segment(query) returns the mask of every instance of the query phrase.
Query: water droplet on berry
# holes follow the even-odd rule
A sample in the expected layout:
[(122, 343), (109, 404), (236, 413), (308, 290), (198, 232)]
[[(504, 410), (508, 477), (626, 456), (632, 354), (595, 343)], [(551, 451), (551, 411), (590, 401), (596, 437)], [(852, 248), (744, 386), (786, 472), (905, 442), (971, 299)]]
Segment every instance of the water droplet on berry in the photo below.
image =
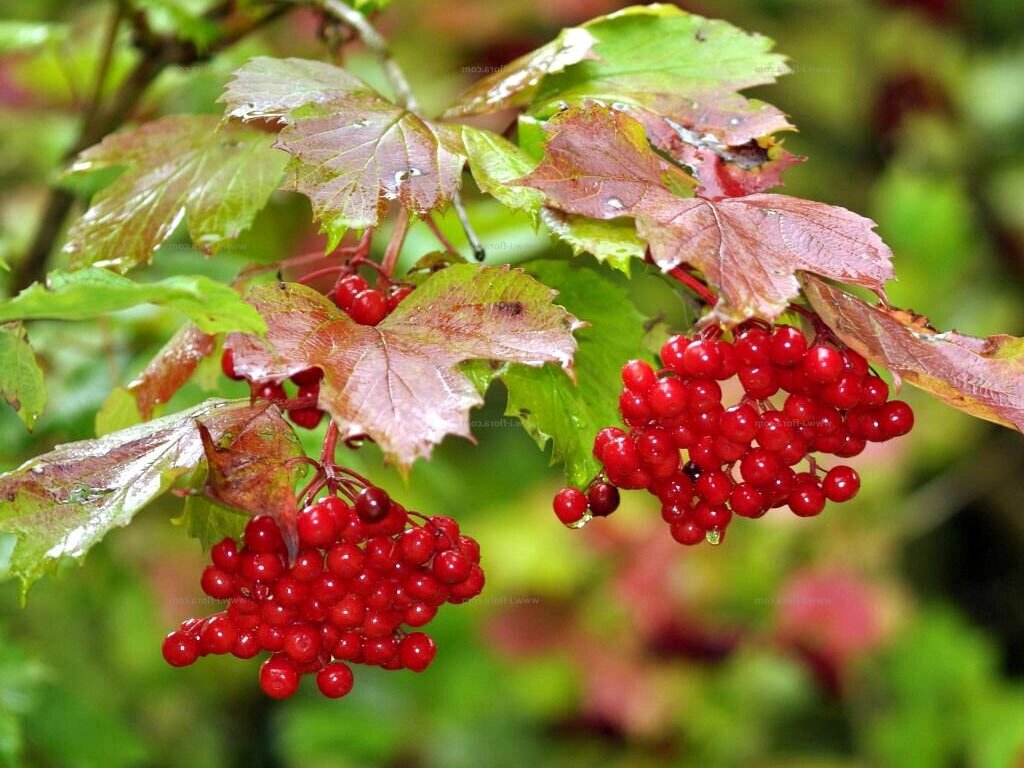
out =
[(715, 529), (711, 529), (705, 532), (705, 538), (708, 543), (714, 546), (718, 546), (722, 540), (722, 531)]
[(588, 509), (582, 518), (575, 522), (567, 525), (567, 527), (574, 529), (581, 529), (594, 518)]

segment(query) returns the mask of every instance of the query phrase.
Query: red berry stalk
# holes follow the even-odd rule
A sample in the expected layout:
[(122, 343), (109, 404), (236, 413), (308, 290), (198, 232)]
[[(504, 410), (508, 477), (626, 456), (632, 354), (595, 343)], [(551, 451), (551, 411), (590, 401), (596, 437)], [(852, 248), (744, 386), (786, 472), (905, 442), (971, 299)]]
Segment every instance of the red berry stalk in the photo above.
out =
[[(812, 342), (797, 328), (751, 321), (736, 327), (731, 340), (722, 340), (716, 328), (695, 339), (675, 335), (662, 346), (660, 372), (641, 360), (628, 361), (622, 369), (623, 388), (618, 407), (628, 428), (605, 427), (595, 438), (594, 453), (603, 466), (603, 475), (584, 492), (574, 488), (563, 489), (554, 498), (555, 513), (565, 525), (582, 526), (594, 515), (607, 514), (618, 505), (617, 489), (646, 489), (658, 498), (673, 537), (682, 544), (719, 543), (734, 515), (751, 518), (763, 516), (769, 509), (787, 506), (799, 517), (819, 515), (827, 501), (844, 502), (856, 495), (861, 481), (855, 470), (841, 463), (824, 472), (818, 461), (823, 454), (847, 459), (863, 452), (867, 442), (879, 442), (906, 434), (913, 427), (913, 412), (905, 402), (888, 400), (889, 388), (858, 353), (845, 347), (822, 328)], [(719, 382), (736, 378), (745, 393), (739, 402), (725, 407)]]
[(477, 541), (461, 533), (455, 520), (440, 515), (418, 521), (382, 489), (369, 485), (356, 494), (352, 505), (333, 495), (307, 506), (297, 518), (299, 551), (293, 563), (288, 564), (284, 539), (276, 522), (268, 516), (255, 517), (247, 524), (241, 549), (228, 537), (211, 549), (212, 564), (202, 573), (201, 584), (207, 596), (228, 602), (226, 610), (201, 619), (189, 619), (164, 639), (163, 656), (172, 666), (185, 666), (208, 654), (231, 654), (244, 660), (265, 652), (272, 654), (260, 667), (259, 682), (266, 695), (283, 699), (296, 692), (302, 675), (315, 675), (320, 692), (331, 699), (345, 696), (352, 688), (351, 664), (365, 664), (390, 670), (409, 669), (420, 673), (431, 663), (437, 648), (428, 634), (417, 630), (429, 624), (442, 603), (464, 603), (479, 594), (485, 584)]

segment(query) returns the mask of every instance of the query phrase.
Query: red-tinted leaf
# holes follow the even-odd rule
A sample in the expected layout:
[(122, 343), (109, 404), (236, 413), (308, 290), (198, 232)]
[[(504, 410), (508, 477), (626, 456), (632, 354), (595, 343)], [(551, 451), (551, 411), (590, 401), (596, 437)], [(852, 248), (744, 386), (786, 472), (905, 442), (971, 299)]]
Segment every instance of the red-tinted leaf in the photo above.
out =
[(264, 514), (272, 516), (279, 524), (292, 545), (296, 542), (297, 501), (294, 486), (297, 473), (294, 458), (305, 455), (302, 446), (294, 431), (275, 407), (269, 407), (244, 425), (240, 431), (224, 435), (219, 442), (204, 425), (199, 426), (208, 468), (205, 493), (215, 501), (252, 516)]
[(192, 324), (181, 328), (178, 332), (146, 367), (126, 388), (135, 399), (140, 414), (144, 420), (150, 419), (156, 406), (167, 402), (191, 377), (200, 361), (211, 354), (215, 346), (214, 336), (202, 332)]
[(389, 201), (396, 200), (412, 212), (422, 216), (447, 204), (459, 186), (464, 158), (459, 128), (427, 121), (379, 96), (372, 88), (340, 68), (314, 61), (257, 57), (238, 70), (222, 97), (230, 115), (244, 119), (272, 117), (289, 124), (280, 132), (276, 146), (292, 155), (288, 176), (289, 187), (310, 197), (316, 216), (333, 239), (339, 239), (347, 229), (377, 226), (386, 211)]
[(648, 241), (653, 259), (666, 270), (685, 262), (701, 270), (721, 295), (716, 311), (722, 317), (736, 319), (755, 315), (771, 319), (780, 314), (799, 291), (796, 273), (801, 270), (881, 291), (885, 281), (893, 276), (890, 250), (873, 231), (874, 222), (842, 208), (781, 195), (757, 194), (719, 201), (679, 197), (673, 192), (685, 186), (686, 175), (650, 150), (642, 125), (621, 112), (592, 105), (568, 111), (553, 126), (544, 161), (520, 183), (544, 190), (552, 207), (602, 220), (628, 215), (636, 219), (638, 233)]
[(816, 311), (843, 341), (870, 360), (891, 370), (905, 380), (927, 391), (948, 404), (972, 415), (1024, 431), (1024, 339), (1005, 335), (990, 336), (984, 339), (962, 335), (954, 331), (940, 332), (931, 327), (926, 318), (908, 311), (871, 305), (820, 280), (808, 277), (804, 282), (804, 292)]
[(236, 371), (251, 378), (280, 380), (312, 366), (324, 370), (318, 405), (332, 415), (346, 436), (369, 434), (389, 457), (405, 467), (421, 456), (427, 456), (447, 433), (470, 437), (469, 409), (482, 403), (481, 396), (457, 365), (471, 359), (518, 362), (536, 366), (555, 361), (568, 369), (577, 344), (571, 335), (578, 322), (562, 308), (552, 303), (553, 291), (516, 269), (457, 264), (432, 275), (377, 327), (358, 326), (323, 296), (303, 286), (283, 283), (256, 287), (248, 298), (268, 323), (266, 340), (234, 333), (226, 344), (234, 353)]
[(216, 441), (227, 433), (236, 434), (263, 411), (244, 402), (211, 400), (189, 410), (93, 439), (60, 446), (0, 477), (0, 531), (16, 537), (7, 572), (21, 580), (23, 591), (65, 557), (80, 558), (113, 528), (129, 524), (135, 513), (168, 489), (176, 479), (198, 466), (205, 454), (197, 424), (204, 425)]

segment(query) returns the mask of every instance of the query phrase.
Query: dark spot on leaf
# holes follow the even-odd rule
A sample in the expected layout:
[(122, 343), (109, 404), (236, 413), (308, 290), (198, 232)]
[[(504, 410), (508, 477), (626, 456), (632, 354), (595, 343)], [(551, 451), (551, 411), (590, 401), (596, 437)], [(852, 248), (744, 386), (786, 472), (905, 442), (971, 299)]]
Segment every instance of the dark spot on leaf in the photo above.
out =
[(495, 304), (498, 311), (509, 316), (516, 316), (521, 315), (524, 311), (524, 307), (522, 303), (517, 301), (511, 302), (502, 301)]
[(523, 418), (529, 417), (531, 415), (531, 411), (528, 409), (523, 408), (519, 409), (519, 416)]
[(705, 42), (707, 39), (706, 32), (702, 29), (698, 29), (694, 36), (694, 37), (697, 42)]

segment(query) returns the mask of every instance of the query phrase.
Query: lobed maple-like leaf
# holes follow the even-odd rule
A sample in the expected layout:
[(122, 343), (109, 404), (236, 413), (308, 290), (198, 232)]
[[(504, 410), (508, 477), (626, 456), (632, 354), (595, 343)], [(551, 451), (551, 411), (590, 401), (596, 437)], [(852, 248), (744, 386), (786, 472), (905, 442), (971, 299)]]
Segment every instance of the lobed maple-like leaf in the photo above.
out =
[(236, 123), (222, 123), (214, 116), (190, 115), (166, 117), (111, 136), (80, 154), (71, 169), (72, 174), (126, 165), (127, 170), (111, 185), (96, 195), (86, 213), (72, 226), (64, 250), (75, 267), (94, 265), (111, 267), (123, 272), (150, 261), (155, 250), (171, 235), (183, 217), (187, 219), (188, 232), (195, 247), (209, 254), (248, 228), (280, 182), (286, 158), (272, 149), (271, 135)]
[(809, 276), (803, 280), (805, 294), (813, 307), (834, 332), (848, 345), (870, 360), (891, 370), (902, 379), (925, 390), (944, 402), (971, 415), (1024, 431), (1024, 339), (1006, 335), (998, 335), (980, 338), (963, 335), (954, 331), (940, 332), (933, 328), (924, 317), (905, 310), (872, 305), (825, 282)]
[(207, 463), (207, 472), (204, 494), (218, 503), (251, 516), (269, 515), (277, 521), (293, 551), (297, 542), (296, 522), (298, 510), (294, 485), (300, 468), (294, 459), (305, 455), (301, 442), (276, 407), (268, 407), (249, 421), (237, 432), (225, 436), (218, 442), (208, 428), (200, 423), (199, 429)]
[(591, 52), (596, 40), (584, 27), (564, 28), (555, 39), (541, 47), (516, 59), (495, 72), (477, 81), (461, 95), (455, 104), (445, 112), (445, 117), (460, 117), (527, 105), (532, 100), (542, 79), (586, 59), (598, 58)]
[(7, 323), (0, 326), (0, 394), (26, 425), (29, 430), (33, 429), (37, 418), (42, 413), (46, 400), (46, 390), (44, 376), (28, 340), (25, 328), (21, 323)]
[(386, 455), (403, 467), (426, 455), (449, 433), (470, 438), (469, 409), (482, 403), (482, 397), (457, 366), (468, 359), (517, 362), (537, 366), (554, 361), (569, 371), (576, 344), (572, 334), (579, 321), (552, 301), (553, 291), (520, 271), (507, 268), (456, 264), (431, 275), (379, 325), (372, 327), (355, 324), (322, 295), (304, 286), (284, 283), (256, 286), (248, 297), (268, 324), (266, 340), (234, 333), (228, 338), (227, 348), (233, 350), (236, 370), (249, 378), (279, 380), (312, 366), (324, 370), (318, 403), (340, 426), (344, 436), (369, 435)]
[(625, 113), (592, 104), (566, 112), (552, 124), (544, 161), (518, 183), (544, 190), (550, 206), (601, 220), (627, 216), (635, 218), (638, 234), (648, 242), (653, 260), (666, 271), (685, 262), (701, 270), (721, 296), (715, 311), (723, 318), (738, 319), (753, 316), (775, 319), (799, 292), (797, 273), (803, 271), (881, 291), (885, 281), (893, 277), (890, 250), (873, 231), (874, 222), (840, 207), (774, 194), (756, 194), (716, 201), (677, 195), (689, 180), (682, 171), (663, 160), (649, 147), (643, 127)]
[(364, 228), (379, 225), (390, 201), (395, 200), (420, 217), (448, 204), (458, 188), (465, 158), (458, 127), (432, 123), (380, 96), (375, 90), (341, 68), (315, 61), (256, 57), (236, 72), (221, 99), (226, 104), (228, 115), (242, 119), (275, 118), (286, 123), (274, 145), (293, 156), (287, 170), (287, 187), (310, 197), (317, 219), (335, 242), (350, 228)]
[(65, 557), (81, 558), (113, 528), (127, 525), (138, 511), (170, 488), (174, 481), (196, 467), (203, 460), (204, 452), (197, 423), (201, 423), (218, 441), (227, 433), (236, 433), (265, 409), (239, 401), (209, 400), (191, 409), (98, 438), (60, 446), (0, 476), (0, 533), (13, 534), (15, 541), (6, 573), (21, 580), (23, 595), (30, 585)]
[(214, 352), (216, 337), (202, 332), (195, 325), (185, 325), (177, 332), (145, 368), (125, 389), (134, 397), (141, 418), (147, 420), (151, 418), (156, 407), (167, 402), (189, 380), (201, 361)]

